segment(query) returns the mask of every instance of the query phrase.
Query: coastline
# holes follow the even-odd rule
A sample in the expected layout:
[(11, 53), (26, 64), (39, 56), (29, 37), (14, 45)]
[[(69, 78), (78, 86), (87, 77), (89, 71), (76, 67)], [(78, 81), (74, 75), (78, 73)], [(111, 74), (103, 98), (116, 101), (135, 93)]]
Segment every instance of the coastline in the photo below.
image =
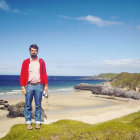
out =
[[(136, 100), (125, 98), (116, 97), (103, 95), (95, 95), (90, 91), (79, 90), (75, 90), (75, 92), (68, 94), (56, 94), (50, 95), (48, 99), (47, 99), (43, 97), (42, 102), (42, 106), (47, 116), (47, 120), (46, 118), (43, 123), (47, 124), (63, 119), (68, 119), (80, 121), (87, 123), (92, 124), (98, 123), (117, 118), (140, 110), (140, 100)], [(13, 125), (21, 123), (24, 124), (25, 121), (23, 117), (13, 118), (7, 118), (6, 116), (8, 112), (4, 110), (0, 110), (0, 124), (1, 122), (0, 129), (0, 137), (1, 137), (5, 136)], [(22, 95), (12, 98), (8, 98), (6, 99), (10, 105), (15, 104), (19, 102), (24, 101), (24, 95)], [(33, 108), (34, 106), (34, 100), (33, 102)], [(5, 126), (4, 128), (2, 127)]]

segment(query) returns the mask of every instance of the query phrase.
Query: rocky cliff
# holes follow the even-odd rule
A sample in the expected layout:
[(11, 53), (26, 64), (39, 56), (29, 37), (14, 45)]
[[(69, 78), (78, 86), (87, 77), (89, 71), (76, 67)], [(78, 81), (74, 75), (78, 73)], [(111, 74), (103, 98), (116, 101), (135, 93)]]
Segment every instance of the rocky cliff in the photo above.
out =
[(120, 97), (131, 98), (136, 99), (140, 99), (140, 92), (133, 90), (131, 90), (127, 91), (122, 88), (117, 87), (113, 87), (110, 82), (105, 82), (101, 84), (94, 85), (83, 83), (78, 85), (73, 88), (83, 90), (88, 90), (92, 91), (93, 94), (98, 94), (107, 95)]

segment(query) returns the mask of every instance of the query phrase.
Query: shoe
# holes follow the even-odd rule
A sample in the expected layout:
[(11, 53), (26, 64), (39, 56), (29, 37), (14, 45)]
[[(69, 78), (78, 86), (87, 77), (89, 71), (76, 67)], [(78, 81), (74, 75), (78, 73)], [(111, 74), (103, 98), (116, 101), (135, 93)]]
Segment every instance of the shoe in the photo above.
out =
[(26, 124), (26, 126), (28, 130), (32, 130), (33, 128), (31, 124)]
[(35, 124), (35, 129), (40, 129), (41, 124), (40, 126), (40, 124)]

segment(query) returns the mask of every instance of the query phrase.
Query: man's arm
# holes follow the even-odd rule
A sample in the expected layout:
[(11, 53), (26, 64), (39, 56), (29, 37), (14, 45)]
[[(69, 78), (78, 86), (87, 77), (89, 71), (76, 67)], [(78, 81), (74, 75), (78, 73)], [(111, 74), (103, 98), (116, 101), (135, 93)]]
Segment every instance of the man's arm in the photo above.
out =
[(44, 91), (48, 91), (48, 85), (47, 83), (44, 87)]
[(43, 73), (44, 85), (45, 83), (44, 87), (44, 91), (47, 91), (48, 89), (48, 79), (47, 75), (45, 62), (43, 60), (43, 66), (44, 70), (43, 68)]
[(22, 90), (22, 92), (25, 96), (26, 94), (26, 89), (23, 85), (21, 88)]
[(25, 68), (25, 63), (23, 62), (21, 70), (20, 78), (20, 82), (21, 88), (23, 94), (26, 95), (26, 88), (24, 87), (24, 83), (25, 79), (24, 81), (25, 75), (25, 71), (24, 66)]

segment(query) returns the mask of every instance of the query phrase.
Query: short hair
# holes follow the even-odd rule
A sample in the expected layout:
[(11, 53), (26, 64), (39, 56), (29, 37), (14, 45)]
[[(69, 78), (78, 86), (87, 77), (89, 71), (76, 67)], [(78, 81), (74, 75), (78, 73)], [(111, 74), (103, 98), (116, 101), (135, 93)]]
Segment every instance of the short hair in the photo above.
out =
[(37, 49), (37, 52), (39, 50), (38, 46), (36, 44), (32, 44), (31, 46), (30, 44), (29, 50), (30, 52), (31, 48)]

